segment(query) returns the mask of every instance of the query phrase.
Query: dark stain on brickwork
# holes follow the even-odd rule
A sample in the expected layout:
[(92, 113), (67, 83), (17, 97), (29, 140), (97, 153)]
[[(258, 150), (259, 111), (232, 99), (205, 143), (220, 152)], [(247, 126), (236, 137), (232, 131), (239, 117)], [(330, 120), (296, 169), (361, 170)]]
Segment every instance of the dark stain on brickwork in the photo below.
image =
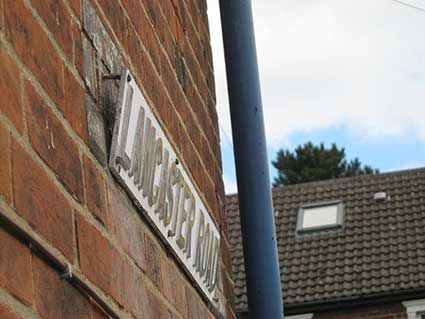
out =
[(118, 80), (104, 78), (111, 74), (120, 74), (123, 69), (123, 65), (122, 57), (115, 46), (90, 1), (83, 0), (83, 30), (84, 28), (83, 41), (84, 78), (90, 94), (86, 100), (86, 105), (88, 113), (89, 147), (98, 160), (103, 166), (107, 165), (116, 113), (119, 90)]

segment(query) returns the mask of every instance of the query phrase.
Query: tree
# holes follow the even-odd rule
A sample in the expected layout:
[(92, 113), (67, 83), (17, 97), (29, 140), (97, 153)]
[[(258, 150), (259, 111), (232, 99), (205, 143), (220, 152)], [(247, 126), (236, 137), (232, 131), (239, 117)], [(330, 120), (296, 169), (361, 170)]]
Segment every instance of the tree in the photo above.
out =
[(282, 149), (277, 152), (276, 160), (271, 162), (278, 171), (278, 175), (274, 181), (274, 186), (296, 184), (306, 182), (318, 181), (343, 177), (355, 176), (379, 173), (379, 170), (373, 168), (367, 165), (362, 166), (358, 158), (347, 162), (344, 148), (339, 149), (334, 142), (330, 148), (326, 148), (322, 142), (319, 146), (313, 145), (312, 141), (297, 147), (294, 152)]

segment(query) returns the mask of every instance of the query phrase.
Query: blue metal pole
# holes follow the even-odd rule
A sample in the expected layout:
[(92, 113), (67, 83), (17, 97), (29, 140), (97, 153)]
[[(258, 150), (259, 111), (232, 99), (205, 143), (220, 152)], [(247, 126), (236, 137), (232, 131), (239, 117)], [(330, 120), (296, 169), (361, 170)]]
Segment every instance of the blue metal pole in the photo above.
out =
[(220, 0), (220, 7), (226, 66), (236, 169), (246, 274), (249, 312), (249, 319), (283, 319), (283, 308), (273, 211), (263, 115), (256, 51), (251, 2), (250, 0)]

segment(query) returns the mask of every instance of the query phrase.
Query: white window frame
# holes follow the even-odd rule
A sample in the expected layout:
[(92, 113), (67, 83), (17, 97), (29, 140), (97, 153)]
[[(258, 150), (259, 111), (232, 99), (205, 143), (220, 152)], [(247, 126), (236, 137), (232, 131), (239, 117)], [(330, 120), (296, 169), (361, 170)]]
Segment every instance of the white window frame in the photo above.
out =
[[(299, 208), (297, 219), (297, 232), (301, 234), (304, 233), (308, 233), (323, 230), (333, 229), (337, 228), (342, 227), (344, 219), (344, 206), (342, 200), (337, 200), (335, 201), (330, 201), (310, 204), (304, 205)], [(334, 224), (330, 224), (311, 227), (303, 227), (304, 217), (305, 210), (322, 207), (326, 207), (328, 206), (336, 206), (337, 210), (336, 223)]]
[(304, 314), (288, 316), (285, 316), (285, 319), (312, 319), (313, 317), (313, 313), (308, 313)]
[(402, 302), (402, 303), (406, 309), (408, 319), (422, 319), (421, 315), (425, 314), (425, 299), (419, 299), (415, 300), (411, 300)]

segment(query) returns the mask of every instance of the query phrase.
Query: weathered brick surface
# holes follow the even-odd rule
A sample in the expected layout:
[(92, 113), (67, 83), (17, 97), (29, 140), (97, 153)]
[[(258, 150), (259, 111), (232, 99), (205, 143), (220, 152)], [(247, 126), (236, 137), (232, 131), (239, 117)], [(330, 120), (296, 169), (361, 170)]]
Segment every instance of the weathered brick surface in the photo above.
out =
[(76, 218), (77, 220), (77, 234), (79, 250), (80, 264), (81, 269), (86, 276), (97, 285), (106, 292), (110, 293), (117, 301), (122, 301), (120, 297), (120, 288), (119, 284), (120, 280), (120, 272), (122, 268), (122, 259), (117, 251), (105, 237), (96, 228), (96, 227), (87, 222), (79, 213)]
[(43, 87), (55, 102), (59, 102), (63, 97), (63, 66), (61, 61), (59, 55), (40, 25), (25, 5), (22, 0), (4, 0), (4, 7), (6, 36), (8, 40), (12, 45), (18, 56), (31, 71), (40, 82)]
[(108, 239), (104, 237), (97, 228), (88, 222), (78, 213), (77, 218), (78, 241), (80, 256), (80, 263), (82, 271), (86, 276), (103, 290), (114, 298), (119, 304), (128, 309), (139, 318), (143, 310), (140, 303), (141, 289), (142, 283), (140, 273), (125, 260), (122, 257), (116, 248), (112, 246)]
[(2, 46), (0, 44), (0, 90), (1, 94), (0, 105), (0, 111), (16, 126), (18, 130), (22, 131), (23, 127), (23, 120), (21, 100), (20, 77), (19, 69), (7, 54)]
[[(25, 304), (30, 305), (33, 301), (32, 271), (31, 262), (31, 255), (29, 249), (11, 235), (4, 230), (0, 228), (0, 287), (5, 289), (18, 298)], [(4, 319), (1, 315), (0, 318)]]
[(208, 314), (209, 312), (203, 304), (198, 302), (198, 297), (196, 293), (190, 288), (186, 286), (185, 292), (187, 303), (187, 318), (193, 319), (202, 318), (209, 318)]
[[(106, 75), (118, 73), (125, 67), (129, 68), (187, 170), (217, 226), (221, 228), (223, 218), (220, 202), (224, 194), (221, 172), (218, 125), (205, 1), (187, 0), (156, 1), (152, 0), (0, 0), (0, 204), (33, 230), (39, 240), (63, 254), (68, 260), (88, 281), (109, 296), (108, 301), (115, 304), (128, 318), (213, 318), (208, 302), (202, 297), (177, 260), (170, 252), (110, 173), (107, 167), (118, 96), (118, 81), (102, 79)], [(65, 280), (60, 279), (58, 269), (44, 261), (0, 227), (0, 250), (0, 288), (23, 308), (15, 313), (30, 313), (33, 318), (69, 318), (98, 319), (110, 317), (81, 292)], [(14, 308), (0, 306), (0, 318), (16, 319)], [(17, 279), (12, 270), (25, 274)]]
[(72, 211), (69, 204), (54, 184), (25, 150), (14, 140), (12, 147), (13, 178), (14, 200), (17, 213), (27, 220), (27, 221), (72, 262), (74, 253), (73, 248), (73, 234)]
[(59, 106), (60, 110), (73, 128), (82, 139), (87, 142), (88, 138), (87, 117), (85, 105), (85, 91), (81, 85), (78, 82), (74, 76), (69, 70), (70, 69), (65, 68), (64, 75), (65, 97), (63, 101)]
[(70, 5), (73, 10), (74, 13), (76, 14), (77, 18), (81, 19), (81, 0), (69, 0)]
[(165, 297), (170, 303), (174, 305), (180, 314), (186, 317), (187, 313), (187, 307), (185, 289), (185, 285), (182, 278), (174, 264), (165, 258), (162, 258), (160, 262), (161, 286), (161, 291)]
[(78, 291), (65, 280), (62, 280), (57, 272), (38, 258), (34, 258), (33, 269), (35, 298), (35, 306), (39, 314), (45, 319), (91, 319), (88, 299)]
[(92, 319), (110, 319), (110, 316), (109, 316), (99, 307), (95, 305), (92, 305), (91, 308), (91, 313)]
[(233, 288), (233, 284), (230, 278), (230, 274), (226, 271), (226, 268), (222, 267), (221, 270), (221, 277), (223, 285), (223, 291), (225, 295), (227, 298), (229, 304), (234, 310), (235, 306), (235, 297)]
[(67, 133), (57, 117), (53, 113), (45, 104), (41, 97), (37, 93), (29, 82), (25, 82), (25, 89), (27, 100), (27, 123), (31, 142), (35, 150), (59, 177), (61, 181), (65, 186), (79, 201), (83, 200), (84, 193), (82, 171), (82, 167), (77, 146), (70, 136)]
[(147, 289), (143, 289), (143, 292), (142, 296), (144, 312), (143, 311), (144, 318), (149, 319), (169, 319), (171, 315), (169, 311), (165, 305), (164, 304), (156, 295), (149, 290)]
[(19, 317), (10, 310), (4, 306), (0, 304), (0, 318), (5, 319), (21, 319), (21, 317)]
[(106, 193), (106, 189), (105, 182), (103, 177), (92, 161), (86, 156), (84, 156), (84, 169), (85, 181), (86, 195), (87, 205), (90, 211), (105, 225), (107, 224), (108, 213), (107, 208)]
[(159, 248), (149, 236), (145, 234), (144, 237), (144, 252), (146, 267), (146, 273), (153, 283), (159, 288), (161, 287), (161, 269), (160, 267), (161, 263), (161, 259), (164, 258), (159, 251)]
[(110, 220), (108, 225), (112, 234), (113, 234), (121, 246), (142, 270), (146, 270), (147, 265), (146, 264), (145, 253), (142, 252), (145, 250), (144, 243), (144, 232), (142, 228), (140, 218), (131, 212), (129, 203), (119, 191), (113, 183), (108, 188), (108, 201)]
[(8, 202), (11, 200), (10, 179), (10, 170), (11, 170), (9, 161), (10, 145), (10, 138), (8, 130), (4, 126), (0, 125), (0, 172), (0, 195), (4, 196)]
[(73, 21), (69, 12), (63, 1), (51, 0), (31, 0), (31, 4), (40, 16), (46, 25), (48, 29), (53, 35), (56, 41), (57, 41), (67, 57), (71, 62), (73, 59), (73, 47), (74, 41), (73, 37), (75, 32), (74, 29), (78, 28), (77, 24)]
[[(234, 308), (232, 308), (228, 303), (226, 306), (226, 318), (231, 319), (236, 319), (237, 317), (235, 313), (234, 312)], [(242, 319), (242, 318), (243, 317), (239, 318)]]

